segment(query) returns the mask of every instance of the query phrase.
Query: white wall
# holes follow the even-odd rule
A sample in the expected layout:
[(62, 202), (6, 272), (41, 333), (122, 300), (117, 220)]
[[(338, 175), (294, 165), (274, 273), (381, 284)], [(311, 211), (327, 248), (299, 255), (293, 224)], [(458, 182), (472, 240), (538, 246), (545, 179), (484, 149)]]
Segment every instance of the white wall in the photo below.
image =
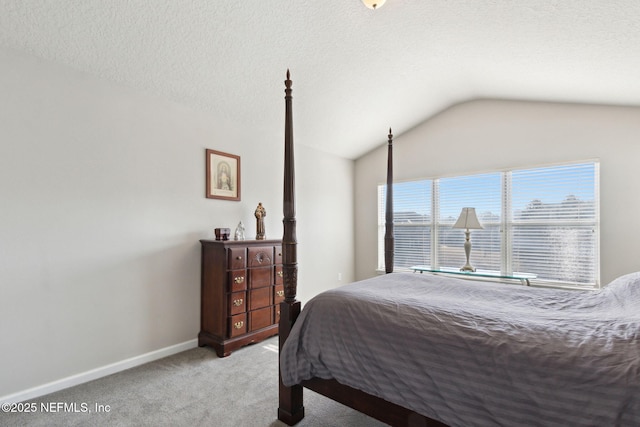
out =
[(324, 290), (349, 283), (354, 280), (354, 207), (353, 180), (354, 162), (350, 160), (338, 159), (333, 156), (299, 145), (296, 149), (296, 181), (298, 260), (299, 265), (298, 292), (298, 299), (305, 303), (314, 296)]
[[(394, 144), (394, 158), (395, 180), (402, 180), (451, 175), (460, 175), (506, 168), (534, 166), (586, 159), (599, 159), (601, 167), (601, 280), (604, 285), (619, 275), (640, 270), (640, 225), (635, 219), (635, 213), (640, 210), (640, 176), (637, 171), (640, 157), (640, 108), (508, 101), (490, 100), (478, 100), (454, 106), (395, 139)], [(355, 182), (356, 202), (356, 278), (361, 279), (375, 275), (377, 225), (375, 216), (370, 214), (377, 210), (376, 185), (385, 182), (386, 164), (386, 145), (356, 160)]]
[[(282, 238), (282, 182), (284, 86), (275, 91), (274, 109), (282, 109), (281, 119), (269, 129), (255, 129), (226, 115), (222, 99), (220, 112), (199, 112), (8, 49), (0, 49), (0, 350), (0, 398), (35, 387), (195, 339), (199, 330), (200, 251), (199, 238), (213, 238), (214, 227), (234, 228), (240, 219), (245, 222), (248, 238), (255, 236), (254, 207), (262, 201), (267, 210), (266, 224), (267, 238)], [(337, 272), (343, 272), (345, 281), (353, 279), (353, 162), (298, 146), (297, 151), (299, 263), (300, 296), (307, 299), (325, 288), (338, 285)], [(206, 147), (242, 156), (242, 202), (205, 199), (204, 180)]]

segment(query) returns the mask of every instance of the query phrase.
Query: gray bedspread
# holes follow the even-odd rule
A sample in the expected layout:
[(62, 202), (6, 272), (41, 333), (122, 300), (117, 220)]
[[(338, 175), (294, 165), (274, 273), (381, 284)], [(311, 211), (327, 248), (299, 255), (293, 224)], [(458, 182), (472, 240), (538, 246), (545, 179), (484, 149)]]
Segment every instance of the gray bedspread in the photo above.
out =
[(306, 304), (282, 350), (280, 358), (284, 385), (292, 385), (313, 377), (330, 378), (411, 409), (452, 426), (470, 427), (475, 426), (640, 426), (640, 272), (623, 276), (599, 291), (569, 291), (480, 282), (426, 274), (394, 273), (347, 285), (318, 295)]

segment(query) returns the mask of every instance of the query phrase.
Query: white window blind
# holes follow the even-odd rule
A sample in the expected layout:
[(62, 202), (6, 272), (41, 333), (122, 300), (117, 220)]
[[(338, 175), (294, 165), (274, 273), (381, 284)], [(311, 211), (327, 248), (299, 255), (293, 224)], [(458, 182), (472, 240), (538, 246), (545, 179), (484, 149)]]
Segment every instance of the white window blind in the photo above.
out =
[(451, 228), (459, 216), (463, 207), (475, 207), (478, 219), (484, 228), (480, 230), (471, 230), (472, 256), (472, 265), (476, 268), (501, 271), (501, 237), (500, 233), (501, 207), (501, 173), (491, 173), (460, 177), (444, 178), (439, 180), (440, 209), (438, 233), (438, 257), (432, 265), (450, 267), (461, 266), (465, 264), (466, 258), (462, 249), (465, 239), (464, 230)]
[[(429, 265), (437, 267), (459, 267), (465, 263), (463, 230), (452, 228), (463, 207), (475, 207), (482, 230), (471, 230), (471, 264), (480, 269), (501, 271), (507, 273), (520, 272), (537, 274), (536, 282), (564, 286), (598, 286), (599, 270), (599, 168), (597, 162), (572, 164), (398, 183), (394, 183), (394, 210), (395, 266), (397, 270), (405, 270), (415, 265)], [(385, 185), (380, 185), (379, 193), (379, 268), (383, 269), (384, 259)]]
[(598, 261), (598, 198), (597, 185), (599, 174), (596, 162), (513, 171), (511, 175), (512, 187), (512, 219), (510, 230), (510, 239), (512, 243), (512, 263), (514, 271), (525, 271), (537, 274), (540, 279), (551, 282), (559, 282), (575, 284), (594, 284), (599, 274)]
[[(401, 268), (408, 268), (414, 265), (429, 264), (431, 249), (431, 209), (432, 189), (430, 180), (394, 183), (393, 189), (394, 211), (394, 264)], [(386, 185), (381, 185), (379, 189), (379, 239), (378, 262), (380, 269), (384, 269), (384, 244)]]

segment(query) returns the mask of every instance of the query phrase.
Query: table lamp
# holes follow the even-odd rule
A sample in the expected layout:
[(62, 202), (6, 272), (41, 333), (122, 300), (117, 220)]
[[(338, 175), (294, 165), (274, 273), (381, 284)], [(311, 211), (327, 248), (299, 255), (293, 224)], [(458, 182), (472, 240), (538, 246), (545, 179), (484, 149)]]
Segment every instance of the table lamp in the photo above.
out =
[(464, 248), (466, 256), (466, 264), (460, 268), (460, 271), (467, 271), (474, 272), (477, 270), (472, 266), (470, 264), (469, 259), (472, 246), (470, 240), (470, 229), (483, 229), (482, 225), (480, 224), (476, 215), (475, 208), (469, 207), (464, 207), (457, 221), (453, 226), (453, 228), (461, 229), (465, 229), (465, 239)]

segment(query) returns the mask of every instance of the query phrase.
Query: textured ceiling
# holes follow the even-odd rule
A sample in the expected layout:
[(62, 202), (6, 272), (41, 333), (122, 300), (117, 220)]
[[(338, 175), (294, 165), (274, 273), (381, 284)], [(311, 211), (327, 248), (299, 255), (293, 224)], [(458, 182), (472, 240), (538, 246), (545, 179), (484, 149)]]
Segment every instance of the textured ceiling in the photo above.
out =
[(291, 69), (294, 90), (295, 142), (353, 159), (385, 142), (388, 126), (398, 135), (454, 103), (477, 98), (493, 98), (640, 105), (640, 0), (389, 0), (377, 11), (366, 9), (360, 0), (303, 1), (299, 0), (0, 0), (0, 45), (24, 51), (206, 111), (215, 119), (266, 131), (283, 122), (283, 81), (287, 67)]

